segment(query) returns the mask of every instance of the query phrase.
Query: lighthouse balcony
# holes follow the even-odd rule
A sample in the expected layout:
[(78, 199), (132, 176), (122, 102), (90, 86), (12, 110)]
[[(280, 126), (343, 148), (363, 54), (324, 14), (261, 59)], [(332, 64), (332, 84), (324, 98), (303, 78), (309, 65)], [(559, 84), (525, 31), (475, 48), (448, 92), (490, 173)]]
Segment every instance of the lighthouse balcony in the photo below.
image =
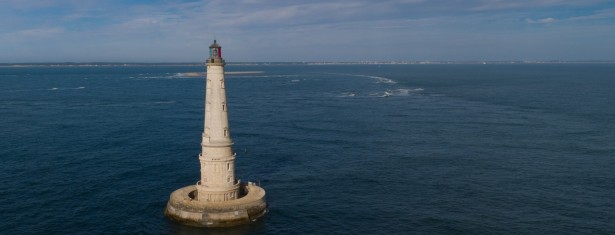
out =
[(206, 64), (209, 65), (224, 65), (226, 64), (224, 59), (220, 58), (209, 58), (206, 60)]
[(202, 184), (199, 182), (195, 185), (197, 190), (194, 194), (194, 199), (202, 201), (215, 202), (223, 201), (232, 200), (236, 199), (242, 196), (240, 186), (240, 182), (236, 181), (234, 185), (212, 185)]
[[(207, 188), (210, 191), (224, 191), (228, 190), (229, 187), (225, 185), (221, 187), (214, 187), (204, 184), (203, 185), (201, 181), (197, 181), (196, 186), (197, 184), (197, 187)], [(241, 180), (237, 179), (235, 179), (231, 187), (240, 186), (241, 182)], [(250, 181), (249, 183), (251, 183)]]
[(204, 139), (201, 144), (202, 147), (227, 147), (233, 145), (233, 142), (228, 139), (217, 140), (205, 139)]
[(231, 155), (220, 157), (207, 157), (202, 154), (204, 153), (199, 153), (198, 158), (199, 156), (199, 160), (205, 161), (222, 162), (226, 162), (231, 161), (235, 159), (237, 155), (238, 154), (234, 153)]

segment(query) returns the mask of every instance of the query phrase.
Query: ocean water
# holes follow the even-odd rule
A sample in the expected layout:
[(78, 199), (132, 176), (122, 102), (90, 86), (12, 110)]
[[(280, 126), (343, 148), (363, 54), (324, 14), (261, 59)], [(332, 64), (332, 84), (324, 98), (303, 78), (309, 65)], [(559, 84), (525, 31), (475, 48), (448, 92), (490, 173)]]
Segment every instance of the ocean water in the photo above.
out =
[(206, 71), (203, 66), (0, 67), (0, 234), (426, 234), (611, 234), (615, 231), (615, 64), (423, 65), (310, 65), (274, 64), (230, 65), (225, 68), (229, 72), (256, 71), (260, 73), (226, 75), (232, 138), (237, 155), (236, 172), (240, 180), (258, 182), (266, 189), (270, 210), (265, 218), (253, 224), (229, 229), (201, 229), (182, 226), (166, 220), (163, 213), (170, 192), (199, 180), (198, 157), (201, 131), (203, 127), (204, 79), (191, 73)]

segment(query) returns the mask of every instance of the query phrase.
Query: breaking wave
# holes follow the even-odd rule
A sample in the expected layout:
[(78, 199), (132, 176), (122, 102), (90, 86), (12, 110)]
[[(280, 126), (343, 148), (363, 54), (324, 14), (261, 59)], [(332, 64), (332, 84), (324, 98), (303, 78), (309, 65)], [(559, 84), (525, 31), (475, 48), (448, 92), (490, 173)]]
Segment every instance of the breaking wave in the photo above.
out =
[(385, 77), (373, 76), (364, 76), (370, 78), (375, 79), (377, 83), (396, 84), (397, 82), (391, 79)]
[(418, 93), (425, 90), (422, 88), (417, 88), (413, 89), (401, 88), (402, 89), (388, 90), (387, 90), (383, 92), (379, 92), (370, 94), (372, 96), (378, 97), (382, 97), (399, 96), (407, 96), (411, 95), (415, 93)]
[(378, 76), (369, 75), (363, 74), (344, 74), (330, 73), (333, 75), (338, 75), (351, 76), (358, 77), (369, 78), (373, 79), (378, 83), (392, 84), (396, 84), (397, 82), (389, 78)]
[(85, 87), (81, 86), (80, 87), (68, 88), (60, 88), (54, 87), (46, 90), (52, 91), (59, 90), (74, 90), (85, 89)]

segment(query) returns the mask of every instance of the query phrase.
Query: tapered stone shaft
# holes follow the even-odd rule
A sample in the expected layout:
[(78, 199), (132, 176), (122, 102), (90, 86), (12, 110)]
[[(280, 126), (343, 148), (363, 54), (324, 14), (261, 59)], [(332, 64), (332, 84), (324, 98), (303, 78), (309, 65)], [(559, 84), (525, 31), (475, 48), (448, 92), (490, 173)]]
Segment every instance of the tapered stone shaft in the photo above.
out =
[(198, 194), (198, 200), (213, 202), (233, 200), (238, 197), (239, 181), (235, 181), (234, 170), (234, 163), (235, 155), (232, 149), (232, 141), (230, 135), (227, 107), (224, 73), (225, 62), (221, 56), (221, 48), (215, 41), (210, 47), (210, 57), (206, 60), (207, 72), (204, 128), (201, 145), (202, 149), (199, 158), (201, 166), (201, 181), (197, 184)]

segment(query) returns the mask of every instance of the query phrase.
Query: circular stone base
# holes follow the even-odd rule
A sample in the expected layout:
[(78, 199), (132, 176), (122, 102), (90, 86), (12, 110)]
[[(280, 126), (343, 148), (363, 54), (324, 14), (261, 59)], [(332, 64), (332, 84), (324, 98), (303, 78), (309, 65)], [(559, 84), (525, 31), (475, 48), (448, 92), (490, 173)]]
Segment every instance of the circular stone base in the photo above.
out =
[(196, 196), (197, 190), (195, 185), (184, 187), (174, 191), (171, 195), (164, 214), (169, 218), (180, 223), (192, 226), (201, 227), (227, 227), (250, 223), (262, 216), (267, 212), (267, 204), (265, 200), (265, 191), (261, 187), (257, 186), (252, 183), (242, 186), (241, 190), (246, 193), (243, 197), (234, 200), (219, 202), (205, 202), (196, 200)]

